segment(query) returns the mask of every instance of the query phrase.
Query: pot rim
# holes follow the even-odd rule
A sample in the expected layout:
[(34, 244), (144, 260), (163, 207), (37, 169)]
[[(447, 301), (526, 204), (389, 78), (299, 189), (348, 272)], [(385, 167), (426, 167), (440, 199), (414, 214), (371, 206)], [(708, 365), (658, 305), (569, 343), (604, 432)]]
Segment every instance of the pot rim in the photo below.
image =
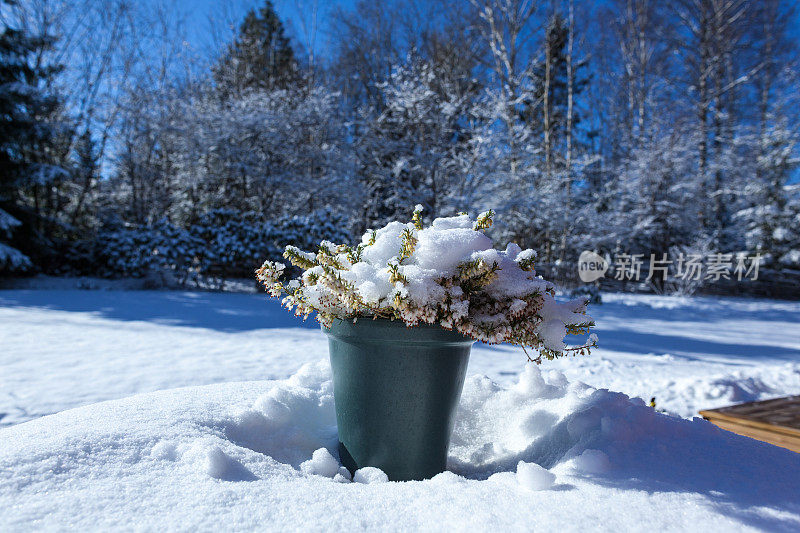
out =
[(394, 320), (383, 318), (363, 317), (356, 317), (355, 324), (352, 318), (345, 318), (335, 319), (329, 328), (322, 325), (322, 330), (330, 337), (343, 340), (350, 339), (355, 342), (407, 344), (421, 344), (470, 345), (475, 344), (475, 340), (456, 331), (448, 330), (437, 324), (422, 323), (412, 327), (407, 326), (401, 319)]

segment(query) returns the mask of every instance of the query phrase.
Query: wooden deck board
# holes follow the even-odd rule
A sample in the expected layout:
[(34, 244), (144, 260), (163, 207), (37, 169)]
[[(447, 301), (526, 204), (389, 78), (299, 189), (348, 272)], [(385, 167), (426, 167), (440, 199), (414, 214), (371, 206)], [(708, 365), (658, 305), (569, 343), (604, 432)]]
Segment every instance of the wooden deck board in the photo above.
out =
[(800, 452), (800, 395), (742, 404), (721, 408), (700, 411), (700, 415), (722, 429), (789, 449), (796, 452)]

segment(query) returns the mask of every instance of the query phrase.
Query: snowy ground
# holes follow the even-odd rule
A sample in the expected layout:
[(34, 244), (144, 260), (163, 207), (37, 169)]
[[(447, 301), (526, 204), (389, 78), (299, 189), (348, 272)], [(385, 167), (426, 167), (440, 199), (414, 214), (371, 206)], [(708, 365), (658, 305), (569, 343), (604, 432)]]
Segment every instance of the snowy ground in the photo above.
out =
[(778, 530), (795, 531), (800, 527), (800, 454), (719, 430), (706, 421), (669, 417), (623, 395), (567, 381), (561, 373), (528, 366), (516, 385), (506, 389), (477, 376), (466, 381), (452, 441), (448, 471), (424, 482), (385, 483), (374, 469), (356, 472), (354, 484), (339, 473), (338, 462), (326, 450), (335, 450), (336, 428), (329, 368), (324, 363), (308, 365), (285, 382), (229, 383), (156, 392), (70, 410), (0, 430), (0, 507), (5, 508), (3, 529), (13, 531), (64, 529), (75, 530), (296, 531), (452, 531), (701, 531)]
[[(303, 324), (261, 295), (199, 292), (92, 291), (70, 290), (0, 291), (0, 425), (13, 424), (73, 407), (168, 388), (226, 382), (288, 378), (304, 363), (327, 358), (327, 341), (312, 320)], [(655, 396), (659, 408), (688, 418), (699, 410), (739, 402), (800, 393), (800, 303), (763, 300), (664, 297), (605, 294), (604, 304), (592, 307), (601, 346), (590, 356), (543, 363), (542, 369), (561, 369), (568, 379), (646, 399)], [(499, 384), (513, 383), (526, 365), (524, 355), (514, 347), (477, 345), (474, 349), (468, 373), (486, 375)]]
[[(800, 529), (800, 454), (721, 431), (705, 421), (657, 413), (642, 401), (604, 388), (647, 399), (655, 394), (659, 407), (689, 418), (700, 408), (800, 392), (800, 304), (770, 301), (604, 295), (606, 303), (593, 309), (602, 348), (589, 357), (529, 365), (520, 351), (506, 347), (475, 346), (451, 445), (448, 472), (426, 482), (361, 484), (335, 477), (339, 466), (325, 449), (335, 452), (336, 432), (325, 336), (310, 322), (304, 327), (261, 296), (246, 294), (46, 290), (0, 292), (0, 412), (5, 413), (0, 436), (0, 501), (6, 530), (56, 529), (283, 530), (522, 530), (711, 531)], [(379, 473), (367, 472), (358, 479), (380, 481)]]

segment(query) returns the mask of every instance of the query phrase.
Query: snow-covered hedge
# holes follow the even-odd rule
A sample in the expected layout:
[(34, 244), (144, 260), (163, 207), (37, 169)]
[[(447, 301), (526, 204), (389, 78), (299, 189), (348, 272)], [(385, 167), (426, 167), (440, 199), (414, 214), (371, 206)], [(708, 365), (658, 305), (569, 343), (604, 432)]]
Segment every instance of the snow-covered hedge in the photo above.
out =
[(275, 255), (279, 253), (280, 244), (274, 242), (279, 236), (273, 225), (261, 223), (253, 213), (242, 214), (229, 210), (216, 210), (205, 214), (194, 224), (189, 229), (190, 234), (200, 242), (197, 253), (198, 261), (198, 269), (200, 273), (224, 277), (244, 277), (250, 275), (254, 264), (258, 263), (259, 254)]
[[(277, 230), (279, 234), (277, 240), (282, 246), (291, 245), (304, 249), (314, 249), (323, 238), (340, 242), (349, 240), (352, 236), (348, 230), (349, 221), (339, 214), (333, 212), (327, 208), (314, 211), (311, 215), (296, 215), (282, 221), (278, 226)], [(277, 255), (282, 255), (283, 247)]]
[(350, 235), (343, 230), (347, 225), (343, 219), (325, 208), (308, 215), (290, 217), (273, 224), (262, 222), (255, 213), (240, 214), (229, 210), (217, 210), (204, 215), (198, 222), (189, 228), (190, 235), (200, 240), (199, 263), (198, 267), (201, 274), (218, 275), (225, 277), (249, 277), (264, 257), (279, 258), (285, 245), (308, 246), (331, 234), (338, 239), (346, 240)]
[(182, 229), (163, 220), (152, 226), (141, 228), (117, 228), (102, 232), (98, 236), (94, 259), (100, 275), (139, 277), (154, 269), (167, 269), (186, 272), (196, 267), (198, 254), (202, 247), (201, 241)]
[(422, 323), (436, 324), (488, 343), (509, 343), (538, 350), (541, 356), (551, 359), (569, 352), (585, 352), (596, 343), (593, 334), (586, 345), (569, 348), (563, 343), (565, 335), (587, 333), (593, 322), (585, 313), (587, 300), (583, 298), (561, 303), (554, 299), (554, 286), (535, 274), (534, 268), (535, 252), (510, 243), (504, 251), (495, 249), (485, 231), (492, 223), (492, 211), (483, 213), (474, 221), (467, 215), (435, 219), (428, 228), (422, 225), (422, 207), (417, 205), (410, 223), (391, 222), (379, 230), (368, 230), (356, 248), (323, 240), (315, 253), (304, 252), (295, 246), (287, 246), (283, 255), (295, 266), (303, 270), (302, 275), (285, 283), (280, 280), (286, 265), (268, 259), (256, 275), (274, 297), (285, 293), (284, 304), (298, 315), (306, 317), (315, 312), (318, 320), (325, 326), (338, 318), (376, 317), (403, 320), (409, 327)]
[(318, 242), (324, 236), (332, 235), (341, 240), (348, 240), (347, 222), (341, 217), (325, 209), (303, 216), (294, 216), (272, 223), (265, 223), (255, 213), (242, 213), (232, 210), (218, 209), (201, 215), (196, 222), (185, 229), (164, 219), (153, 225), (142, 227), (111, 227), (100, 232), (92, 246), (74, 245), (70, 257), (74, 258), (72, 268), (82, 274), (91, 274), (109, 277), (141, 277), (152, 271), (173, 271), (178, 282), (182, 283), (198, 275), (225, 278), (250, 276), (265, 256), (275, 259), (280, 258), (284, 245), (305, 246)]

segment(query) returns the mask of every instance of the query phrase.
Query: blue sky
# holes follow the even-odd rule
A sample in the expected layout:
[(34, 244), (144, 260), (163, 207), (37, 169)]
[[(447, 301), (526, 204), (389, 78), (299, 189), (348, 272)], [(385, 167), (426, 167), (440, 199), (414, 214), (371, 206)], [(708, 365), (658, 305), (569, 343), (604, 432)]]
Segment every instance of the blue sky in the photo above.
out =
[[(214, 45), (219, 36), (212, 35), (210, 18), (214, 19), (213, 26), (221, 29), (232, 23), (237, 28), (250, 8), (258, 9), (264, 5), (264, 0), (178, 0), (175, 5), (179, 11), (185, 14), (188, 38), (191, 45), (199, 50), (206, 50)], [(274, 5), (290, 36), (305, 48), (312, 42), (316, 53), (324, 53), (331, 38), (326, 23), (327, 19), (326, 14), (340, 7), (350, 9), (357, 0), (273, 0)], [(316, 6), (317, 13), (317, 29), (315, 38), (311, 40), (312, 15)]]

